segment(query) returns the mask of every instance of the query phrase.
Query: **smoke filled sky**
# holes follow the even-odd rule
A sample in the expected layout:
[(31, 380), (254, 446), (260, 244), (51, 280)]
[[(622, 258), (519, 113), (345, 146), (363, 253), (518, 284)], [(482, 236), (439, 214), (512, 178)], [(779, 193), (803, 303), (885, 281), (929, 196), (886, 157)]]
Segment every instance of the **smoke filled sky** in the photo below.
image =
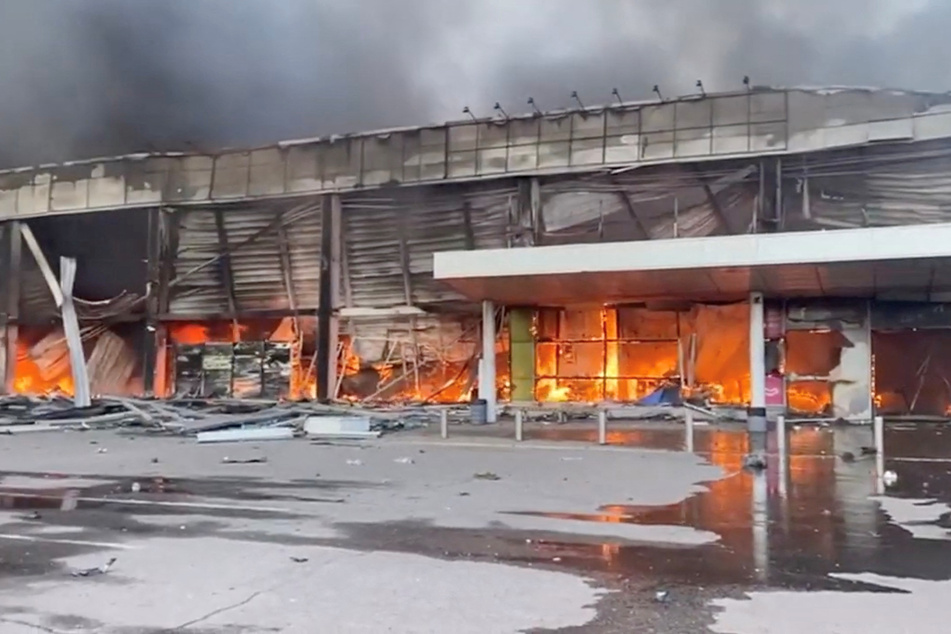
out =
[(497, 100), (511, 113), (525, 111), (529, 95), (545, 110), (571, 105), (570, 92), (577, 89), (586, 104), (609, 102), (613, 86), (628, 100), (650, 97), (651, 86), (658, 83), (666, 96), (691, 93), (698, 77), (711, 90), (739, 89), (744, 74), (760, 85), (855, 84), (945, 91), (951, 89), (951, 2), (941, 0), (340, 0), (0, 0), (0, 167), (131, 152), (215, 148), (460, 118), (463, 105), (487, 116)]

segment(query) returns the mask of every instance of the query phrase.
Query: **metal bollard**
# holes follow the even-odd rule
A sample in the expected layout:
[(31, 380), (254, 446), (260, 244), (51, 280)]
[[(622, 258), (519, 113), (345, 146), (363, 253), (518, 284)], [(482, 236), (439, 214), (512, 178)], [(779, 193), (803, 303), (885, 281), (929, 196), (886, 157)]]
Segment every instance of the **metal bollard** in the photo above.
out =
[(787, 455), (786, 421), (785, 416), (781, 415), (777, 417), (776, 425), (777, 447), (779, 470), (779, 492), (782, 499), (786, 498), (788, 494), (787, 473), (788, 468), (787, 463), (788, 458)]
[(777, 417), (776, 427), (777, 441), (777, 452), (781, 457), (785, 457), (786, 453), (786, 423), (785, 416), (781, 415)]
[(440, 412), (440, 421), (441, 439), (448, 439), (448, 410), (443, 408)]
[(607, 419), (607, 412), (604, 410), (599, 410), (598, 415), (598, 441), (599, 445), (606, 445), (607, 443), (606, 435)]
[(522, 410), (518, 409), (515, 413), (515, 427), (516, 441), (521, 442), (523, 441), (523, 432), (524, 414)]
[(880, 416), (876, 416), (873, 421), (874, 444), (876, 452), (876, 471), (878, 486), (877, 487), (879, 494), (884, 494), (884, 482), (883, 478), (885, 471), (884, 431), (884, 418)]
[(694, 438), (694, 412), (689, 409), (685, 409), (685, 448), (687, 453), (694, 453), (695, 449)]

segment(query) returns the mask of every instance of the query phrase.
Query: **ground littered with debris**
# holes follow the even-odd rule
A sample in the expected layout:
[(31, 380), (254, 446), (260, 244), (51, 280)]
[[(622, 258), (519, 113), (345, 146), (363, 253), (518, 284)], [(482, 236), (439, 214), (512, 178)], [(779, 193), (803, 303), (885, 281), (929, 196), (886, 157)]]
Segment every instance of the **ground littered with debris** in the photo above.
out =
[(681, 452), (682, 430), (672, 426), (611, 429), (608, 448), (586, 442), (597, 432), (589, 424), (530, 429), (525, 443), (457, 429), (447, 441), (424, 429), (359, 441), (284, 440), (200, 445), (192, 437), (134, 434), (122, 429), (14, 435), (0, 438), (0, 632), (14, 634), (38, 632), (120, 634), (154, 633), (473, 632), (754, 633), (944, 631), (945, 616), (939, 605), (951, 590), (951, 542), (948, 537), (951, 432), (942, 427), (889, 428), (887, 466), (898, 477), (884, 497), (876, 496), (875, 457), (861, 454), (869, 430), (805, 428), (791, 432), (788, 480), (782, 480), (777, 456), (770, 456), (766, 471), (754, 473), (741, 469), (747, 446), (743, 431), (709, 427), (697, 430), (698, 456)]

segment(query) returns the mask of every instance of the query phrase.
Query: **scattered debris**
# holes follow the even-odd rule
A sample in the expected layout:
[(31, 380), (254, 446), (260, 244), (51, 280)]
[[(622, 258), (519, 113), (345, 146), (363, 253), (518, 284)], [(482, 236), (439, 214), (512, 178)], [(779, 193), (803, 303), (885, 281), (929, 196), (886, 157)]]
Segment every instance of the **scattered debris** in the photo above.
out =
[(88, 577), (101, 575), (107, 573), (117, 560), (116, 558), (111, 558), (108, 562), (101, 566), (92, 568), (71, 571), (71, 575), (74, 577)]
[(859, 448), (859, 454), (858, 456), (854, 453), (850, 451), (845, 451), (840, 454), (840, 457), (843, 462), (852, 463), (861, 458), (873, 456), (877, 455), (877, 450), (873, 447), (864, 446)]
[(268, 462), (267, 458), (263, 456), (259, 457), (246, 458), (242, 459), (238, 458), (231, 458), (226, 456), (221, 460), (222, 464), (263, 464)]
[(394, 460), (395, 463), (400, 464), (414, 464), (415, 462), (412, 458), (408, 457), (402, 457)]
[[(326, 404), (258, 399), (205, 398), (182, 397), (161, 399), (123, 397), (105, 397), (93, 399), (87, 407), (77, 407), (70, 398), (58, 393), (45, 396), (12, 395), (0, 397), (0, 435), (63, 430), (123, 429), (142, 434), (157, 434), (199, 437), (199, 442), (215, 442), (293, 438), (299, 434), (316, 439), (364, 440), (378, 437), (383, 433), (426, 426), (431, 422), (437, 422), (443, 410), (424, 405), (404, 406)], [(456, 418), (465, 418), (469, 410), (461, 406), (451, 412)], [(64, 346), (61, 363), (68, 365), (69, 360)], [(228, 432), (219, 435), (208, 432)]]
[(745, 469), (753, 471), (761, 471), (767, 469), (767, 463), (764, 455), (758, 454), (749, 454), (744, 458), (743, 465)]
[(667, 590), (660, 590), (655, 592), (654, 600), (659, 603), (668, 603), (670, 596), (670, 592)]
[(483, 480), (496, 481), (501, 480), (501, 477), (496, 474), (492, 472), (481, 472), (473, 475), (475, 479)]
[(896, 484), (898, 480), (898, 476), (896, 472), (891, 470), (883, 472), (882, 479), (883, 483), (888, 487), (892, 487)]
[(0, 429), (31, 427), (46, 429), (51, 428), (97, 429), (118, 427), (141, 428), (149, 432), (193, 435), (200, 432), (252, 427), (275, 427), (309, 428), (315, 431), (341, 429), (354, 432), (365, 432), (372, 437), (381, 432), (418, 426), (439, 414), (424, 407), (373, 409), (356, 406), (330, 405), (305, 402), (285, 402), (251, 399), (178, 398), (156, 399), (121, 397), (104, 397), (95, 399), (88, 407), (76, 407), (68, 397), (60, 395), (37, 396), (11, 395), (0, 397)]
[(309, 559), (304, 557), (293, 557), (293, 555), (290, 559), (295, 563), (306, 563), (310, 560)]

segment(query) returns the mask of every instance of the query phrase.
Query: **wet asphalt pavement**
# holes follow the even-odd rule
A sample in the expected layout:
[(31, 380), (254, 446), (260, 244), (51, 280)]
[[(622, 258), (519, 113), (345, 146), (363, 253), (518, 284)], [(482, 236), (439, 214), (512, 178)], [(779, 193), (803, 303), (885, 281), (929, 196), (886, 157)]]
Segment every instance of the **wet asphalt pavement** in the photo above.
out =
[[(886, 506), (878, 497), (874, 455), (862, 457), (858, 447), (871, 443), (869, 430), (804, 427), (791, 432), (787, 460), (772, 453), (767, 470), (755, 473), (742, 469), (749, 442), (742, 430), (697, 429), (696, 451), (728, 475), (707, 483), (706, 489), (672, 505), (646, 506), (622, 499), (578, 512), (553, 512), (538, 508), (509, 509), (501, 513), (502, 524), (488, 523), (484, 528), (442, 527), (418, 521), (339, 522), (336, 535), (312, 536), (255, 531), (254, 521), (294, 520), (302, 507), (332, 515), (354, 489), (386, 485), (339, 479), (266, 481), (253, 477), (187, 477), (21, 471), (0, 473), (0, 509), (17, 515), (1, 529), (9, 537), (23, 527), (41, 525), (45, 531), (83, 529), (84, 540), (21, 541), (0, 538), (0, 583), (65, 574), (64, 559), (101, 553), (119, 538), (188, 540), (218, 534), (225, 520), (243, 520), (250, 528), (228, 532), (228, 539), (247, 542), (342, 548), (354, 551), (408, 553), (444, 560), (500, 563), (583, 575), (606, 592), (597, 605), (597, 617), (584, 625), (554, 629), (567, 632), (623, 632), (694, 633), (714, 630), (718, 608), (711, 602), (759, 591), (896, 593), (893, 587), (847, 578), (849, 574), (875, 574), (895, 578), (934, 581), (951, 581), (951, 449), (951, 428), (941, 425), (889, 425), (885, 466), (897, 474), (897, 481), (885, 494), (894, 501)], [(586, 523), (687, 527), (716, 534), (718, 541), (696, 545), (631, 541), (560, 532), (516, 530), (504, 525), (506, 515)], [(610, 444), (676, 450), (682, 446), (682, 432), (676, 428), (612, 430)], [(531, 438), (548, 441), (590, 441), (596, 432), (584, 427), (550, 426), (532, 429)], [(905, 501), (916, 512), (914, 519), (892, 517), (886, 510)], [(18, 487), (6, 483), (39, 476), (49, 485)], [(89, 628), (51, 627), (48, 621), (43, 631), (97, 631)], [(183, 531), (174, 517), (185, 523), (191, 515), (201, 516)], [(91, 480), (80, 488), (70, 483), (76, 477)], [(152, 524), (151, 514), (173, 519)], [(930, 531), (926, 540), (915, 535), (920, 531)], [(846, 450), (859, 458), (841, 458)], [(278, 511), (284, 502), (294, 511)]]

